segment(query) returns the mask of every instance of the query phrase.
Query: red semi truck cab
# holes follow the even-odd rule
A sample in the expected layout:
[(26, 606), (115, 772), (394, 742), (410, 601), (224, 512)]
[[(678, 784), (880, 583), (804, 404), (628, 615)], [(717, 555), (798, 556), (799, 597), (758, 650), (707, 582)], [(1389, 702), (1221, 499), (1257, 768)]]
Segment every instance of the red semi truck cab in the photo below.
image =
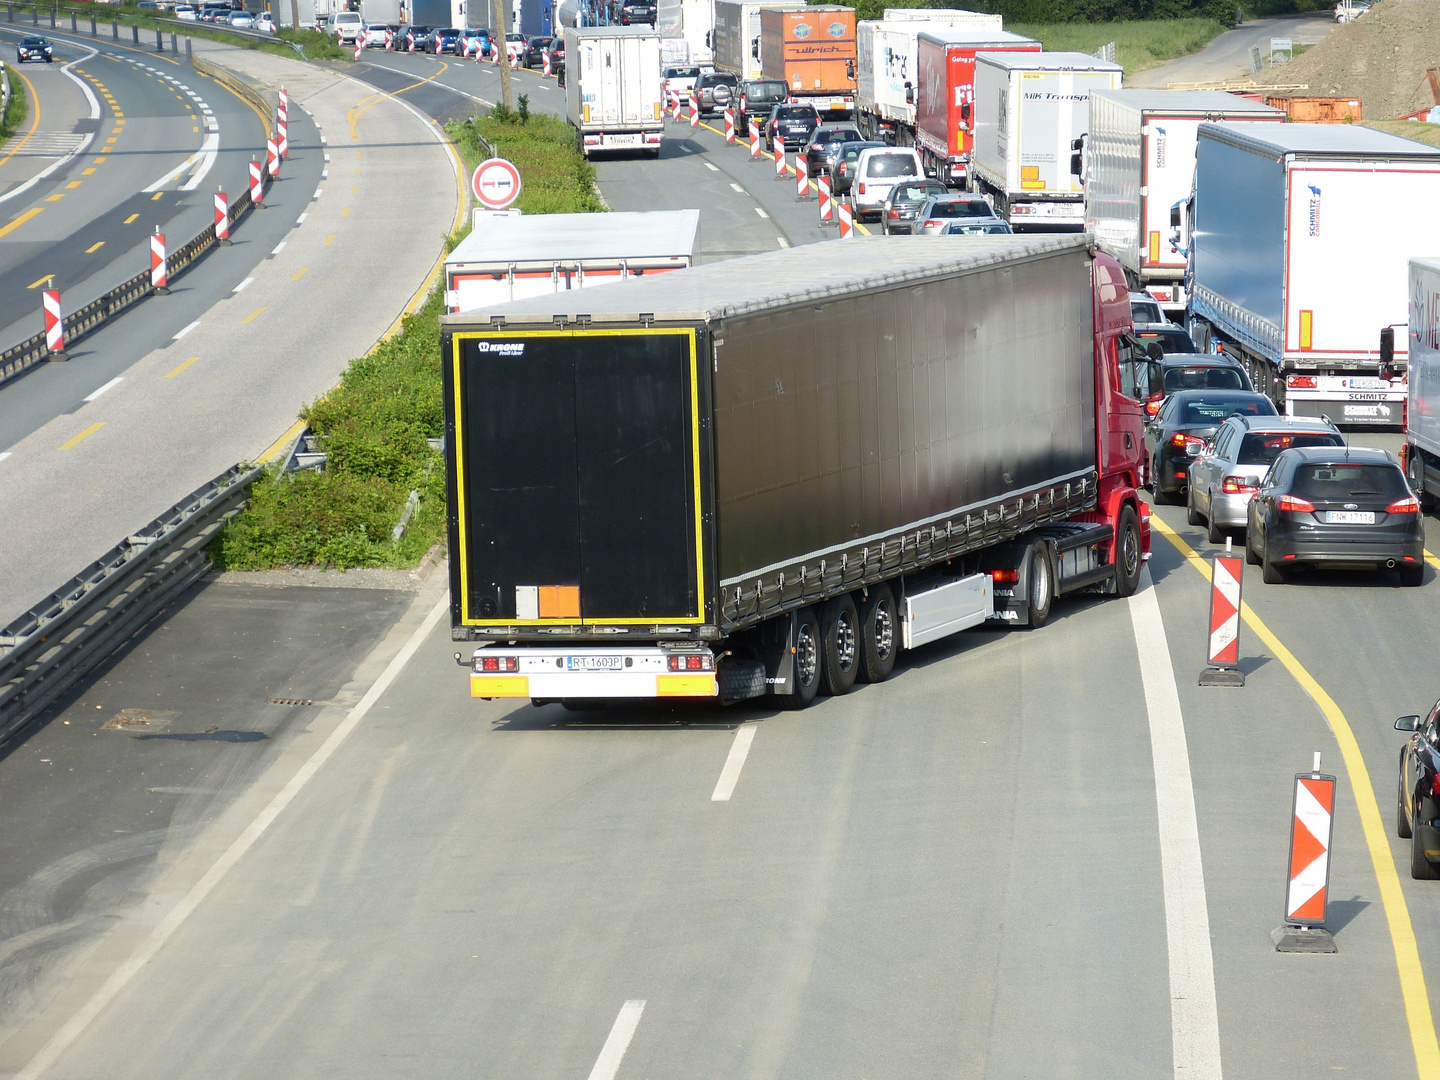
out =
[(959, 28), (938, 28), (919, 35), (917, 44), (918, 90), (916, 105), (916, 143), (928, 172), (932, 170), (940, 181), (955, 186), (966, 186), (969, 176), (969, 165), (973, 147), (975, 56), (982, 52), (1040, 52), (1040, 42), (1004, 31)]

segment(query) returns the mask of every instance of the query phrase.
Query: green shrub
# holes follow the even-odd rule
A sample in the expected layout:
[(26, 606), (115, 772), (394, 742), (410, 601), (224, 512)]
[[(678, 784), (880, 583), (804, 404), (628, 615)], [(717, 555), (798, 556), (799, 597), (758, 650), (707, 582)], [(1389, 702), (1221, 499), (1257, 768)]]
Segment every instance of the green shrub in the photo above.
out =
[(28, 103), (23, 82), (13, 76), (10, 80), (11, 96), (8, 108), (4, 116), (0, 118), (0, 144), (9, 139), (12, 135), (23, 127), (28, 115)]

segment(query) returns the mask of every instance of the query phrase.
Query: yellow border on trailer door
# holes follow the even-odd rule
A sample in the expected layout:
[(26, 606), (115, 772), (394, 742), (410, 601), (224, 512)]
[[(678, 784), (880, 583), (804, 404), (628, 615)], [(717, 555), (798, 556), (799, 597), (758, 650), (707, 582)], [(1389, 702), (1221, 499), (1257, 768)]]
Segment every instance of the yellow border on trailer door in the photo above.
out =
[[(456, 509), (459, 532), (459, 558), (461, 598), (461, 625), (472, 626), (649, 625), (659, 623), (686, 625), (703, 625), (705, 604), (700, 455), (701, 450), (698, 381), (697, 331), (693, 328), (637, 328), (618, 329), (485, 331), (453, 333), (452, 355), (456, 480)], [(477, 619), (471, 617), (465, 497), (465, 469), (461, 348), (465, 341), (496, 340), (510, 341), (529, 338), (582, 337), (623, 337), (653, 335), (688, 337), (692, 449), (692, 492), (693, 496), (697, 611), (695, 615), (659, 616), (639, 618), (583, 619)]]

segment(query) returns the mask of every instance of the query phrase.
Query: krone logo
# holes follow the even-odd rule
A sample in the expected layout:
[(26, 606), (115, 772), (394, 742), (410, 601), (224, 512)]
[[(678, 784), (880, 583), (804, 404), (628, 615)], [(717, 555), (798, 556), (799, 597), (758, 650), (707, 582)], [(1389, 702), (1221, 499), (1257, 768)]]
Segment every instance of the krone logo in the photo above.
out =
[(477, 351), (483, 354), (489, 353), (505, 356), (522, 356), (526, 345), (522, 342), (501, 342), (479, 341), (477, 345)]

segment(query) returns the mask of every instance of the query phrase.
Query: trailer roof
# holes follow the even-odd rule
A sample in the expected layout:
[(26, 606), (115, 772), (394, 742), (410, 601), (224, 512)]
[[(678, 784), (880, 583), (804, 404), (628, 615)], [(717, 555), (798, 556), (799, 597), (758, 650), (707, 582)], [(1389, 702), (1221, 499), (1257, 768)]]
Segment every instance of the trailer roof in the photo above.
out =
[(1075, 69), (1105, 71), (1123, 71), (1119, 64), (1099, 59), (1093, 55), (1074, 52), (989, 52), (976, 57), (978, 63), (981, 59), (986, 63), (1010, 69), (1045, 70)]
[(448, 329), (489, 328), (493, 317), (503, 316), (507, 323), (554, 323), (560, 316), (570, 322), (583, 315), (597, 322), (634, 322), (642, 313), (662, 322), (712, 322), (749, 313), (825, 301), (878, 288), (902, 286), (949, 274), (1046, 254), (1089, 251), (1084, 235), (1040, 235), (1031, 236), (917, 237), (871, 237), (804, 245), (587, 289), (555, 293), (442, 317)]
[[(989, 28), (981, 26), (955, 25), (953, 26), (941, 26), (920, 32), (918, 38), (933, 44), (943, 45), (1006, 44), (1032, 44), (1037, 43), (1034, 39), (997, 28)], [(906, 22), (890, 23), (888, 28), (900, 30), (906, 27)]]
[(1253, 114), (1259, 116), (1285, 116), (1284, 111), (1227, 92), (1216, 90), (1127, 89), (1092, 90), (1090, 95), (1114, 100), (1128, 107), (1144, 112), (1187, 115), (1240, 114)]
[(624, 26), (566, 27), (562, 29), (573, 31), (581, 38), (589, 37), (593, 38), (639, 36), (659, 37), (658, 31), (652, 27), (645, 25), (628, 25)]
[(1366, 157), (1440, 160), (1440, 149), (1356, 124), (1344, 124), (1227, 122), (1201, 124), (1198, 130), (1200, 136), (1214, 139), (1245, 149), (1271, 155), (1294, 153), (1306, 157)]
[(695, 255), (700, 211), (692, 209), (670, 211), (590, 213), (482, 217), (473, 230), (446, 258), (446, 265), (633, 259)]

